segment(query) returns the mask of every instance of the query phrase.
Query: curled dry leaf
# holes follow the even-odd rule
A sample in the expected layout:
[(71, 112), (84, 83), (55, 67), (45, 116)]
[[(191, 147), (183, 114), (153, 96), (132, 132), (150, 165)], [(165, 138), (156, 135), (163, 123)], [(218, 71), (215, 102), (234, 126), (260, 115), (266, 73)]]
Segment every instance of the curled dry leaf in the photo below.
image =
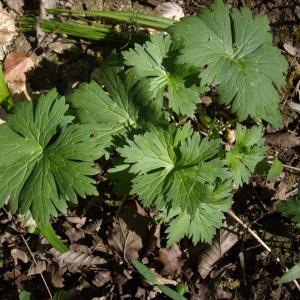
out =
[(6, 81), (13, 99), (15, 95), (20, 95), (25, 96), (27, 100), (31, 100), (27, 90), (26, 82), (27, 82), (26, 78), (26, 74), (30, 69), (34, 67), (34, 63), (32, 59), (23, 53), (16, 52), (12, 52), (7, 55), (4, 62), (4, 77)]
[(74, 224), (81, 225), (81, 226), (85, 224), (86, 220), (86, 217), (79, 217), (75, 216), (73, 217), (69, 217), (65, 218), (68, 219), (66, 220)]
[(214, 264), (238, 241), (238, 235), (232, 231), (237, 231), (233, 229), (228, 230), (221, 229), (219, 234), (215, 238), (213, 242), (209, 247), (205, 249), (203, 253), (200, 254), (198, 264), (198, 270), (202, 278), (205, 279), (210, 272), (213, 268)]
[(138, 234), (131, 230), (129, 230), (127, 225), (123, 219), (118, 218), (114, 224), (113, 228), (109, 234), (108, 241), (111, 246), (117, 251), (119, 255), (127, 261), (133, 259), (139, 259), (139, 252), (143, 246), (141, 237)]
[(296, 47), (289, 43), (285, 43), (284, 42), (283, 47), (288, 54), (292, 56), (299, 56), (300, 54), (300, 49)]
[(179, 5), (172, 2), (166, 2), (159, 4), (154, 10), (154, 14), (164, 17), (169, 18), (175, 20), (180, 20), (183, 16), (184, 18), (184, 13), (182, 8)]
[(5, 0), (6, 4), (17, 13), (21, 15), (23, 12), (24, 0)]
[(11, 15), (2, 7), (2, 6), (0, 2), (0, 59), (1, 61), (4, 57), (6, 50), (7, 47), (12, 41), (16, 35), (17, 34), (13, 16)]
[(11, 250), (11, 255), (14, 261), (15, 266), (16, 265), (18, 264), (18, 260), (20, 260), (25, 263), (29, 262), (28, 261), (28, 257), (27, 254), (23, 251), (19, 249), (16, 248)]
[(107, 261), (103, 258), (92, 255), (84, 254), (86, 253), (76, 252), (72, 250), (71, 250), (63, 254), (54, 249), (51, 249), (50, 252), (58, 263), (61, 268), (68, 268), (68, 269), (73, 271), (74, 272), (78, 272), (80, 267), (91, 267), (100, 264), (105, 264)]
[(162, 248), (159, 250), (159, 254), (158, 261), (163, 265), (163, 269), (161, 270), (161, 274), (164, 275), (174, 275), (180, 268), (182, 264), (180, 259), (182, 254), (182, 253), (178, 245), (174, 244), (171, 248)]
[(92, 282), (93, 282), (94, 285), (98, 287), (101, 287), (112, 279), (111, 276), (111, 272), (107, 270), (100, 270), (96, 275)]
[(271, 145), (272, 146), (278, 146), (282, 148), (292, 148), (300, 146), (300, 139), (296, 134), (295, 132), (288, 133), (284, 132), (277, 132), (266, 135), (265, 137), (267, 144)]
[(72, 228), (67, 229), (65, 232), (65, 233), (69, 239), (71, 243), (73, 243), (85, 237), (85, 235), (84, 231), (83, 231), (79, 229), (79, 230), (75, 228), (72, 227)]
[(31, 276), (39, 274), (42, 272), (46, 271), (47, 267), (47, 262), (44, 260), (37, 260), (37, 265), (33, 262), (30, 267), (28, 271), (28, 276)]
[(51, 266), (50, 264), (51, 272), (51, 281), (52, 285), (56, 288), (62, 288), (64, 287), (64, 283), (63, 272), (61, 272), (61, 269), (56, 266), (58, 265), (53, 264)]

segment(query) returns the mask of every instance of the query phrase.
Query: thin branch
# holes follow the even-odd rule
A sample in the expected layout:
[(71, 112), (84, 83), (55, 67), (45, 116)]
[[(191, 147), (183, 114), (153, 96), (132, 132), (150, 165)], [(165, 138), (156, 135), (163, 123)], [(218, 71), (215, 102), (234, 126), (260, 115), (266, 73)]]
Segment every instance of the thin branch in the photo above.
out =
[(236, 215), (231, 209), (228, 213), (231, 217), (245, 229), (263, 246), (263, 247), (269, 252), (273, 251), (271, 249), (258, 235), (249, 227), (237, 216)]
[[(286, 165), (287, 164), (282, 164), (284, 168), (299, 172), (300, 172), (300, 168), (292, 166)], [(271, 161), (266, 161), (271, 165), (274, 163)]]
[[(53, 297), (45, 279), (42, 273), (42, 271), (39, 266), (28, 244), (22, 233), (18, 227), (16, 227), (16, 228), (20, 235), (27, 249), (30, 254), (31, 258), (32, 256), (33, 261), (36, 266), (40, 276), (50, 297), (50, 299), (53, 299)], [(9, 216), (9, 214), (7, 210), (3, 207), (2, 207), (6, 214)], [(13, 215), (12, 218), (14, 221), (15, 222), (16, 220)]]
[[(228, 215), (238, 223), (254, 237), (271, 255), (272, 253), (272, 251), (270, 247), (257, 235), (255, 231), (254, 231), (241, 220), (233, 211), (234, 210), (230, 210), (228, 213)], [(293, 281), (299, 292), (300, 292), (300, 286), (296, 279)], [(281, 263), (279, 258), (274, 256), (277, 262)], [(288, 268), (284, 266), (286, 272), (290, 270)]]

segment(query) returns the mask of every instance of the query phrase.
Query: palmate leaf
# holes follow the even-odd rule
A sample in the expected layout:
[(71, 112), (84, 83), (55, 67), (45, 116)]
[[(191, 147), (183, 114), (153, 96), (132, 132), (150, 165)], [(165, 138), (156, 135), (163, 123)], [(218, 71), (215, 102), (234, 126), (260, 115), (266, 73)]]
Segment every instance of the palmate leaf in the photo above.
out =
[(95, 139), (100, 142), (102, 149), (102, 155), (106, 153), (106, 148), (112, 144), (112, 137), (124, 133), (128, 126), (135, 126), (137, 118), (138, 111), (132, 100), (131, 87), (131, 81), (126, 82), (119, 77), (114, 71), (107, 71), (103, 77), (106, 86), (110, 93), (110, 95), (103, 90), (96, 82), (86, 83), (81, 84), (67, 99), (73, 109), (80, 123), (93, 125)]
[(68, 108), (63, 99), (59, 97), (54, 89), (46, 95), (40, 97), (38, 101), (23, 103), (17, 106), (14, 114), (9, 116), (7, 123), (0, 125), (0, 207), (9, 199), (10, 208), (13, 212), (19, 209), (25, 214), (29, 209), (34, 219), (43, 227), (47, 226), (50, 216), (56, 215), (57, 211), (66, 212), (66, 201), (76, 202), (77, 196), (96, 195), (97, 191), (93, 179), (89, 176), (97, 174), (93, 161), (99, 157), (99, 152), (96, 141), (91, 137), (92, 131), (89, 125), (71, 125), (73, 117), (65, 115)]
[[(129, 141), (127, 146), (117, 149), (129, 167), (129, 172), (137, 175), (132, 181), (133, 184), (131, 194), (137, 194), (144, 205), (147, 206), (153, 204), (159, 209), (167, 207), (174, 209), (178, 208), (189, 216), (190, 220), (194, 220), (206, 219), (208, 215), (213, 217), (206, 226), (200, 227), (198, 231), (191, 234), (194, 242), (201, 240), (209, 242), (214, 234), (214, 229), (220, 224), (223, 214), (223, 210), (218, 206), (219, 197), (214, 203), (211, 194), (218, 182), (222, 182), (229, 176), (223, 161), (215, 157), (219, 150), (219, 141), (215, 140), (201, 139), (197, 133), (193, 133), (191, 126), (187, 124), (183, 128), (179, 129), (171, 125), (165, 129), (161, 129), (153, 128), (148, 132), (143, 135), (139, 135), (135, 136), (133, 141)], [(190, 227), (188, 221), (185, 226), (183, 235), (187, 234)], [(230, 200), (224, 207), (229, 207)]]
[(181, 54), (178, 60), (180, 64), (186, 63), (202, 67), (206, 67), (201, 74), (202, 81), (206, 84), (216, 84), (220, 102), (227, 105), (231, 103), (232, 111), (236, 113), (240, 121), (245, 120), (248, 116), (261, 118), (278, 127), (280, 120), (280, 115), (277, 108), (279, 100), (278, 94), (274, 86), (280, 88), (284, 82), (284, 74), (287, 70), (288, 64), (278, 49), (272, 46), (272, 37), (269, 31), (268, 20), (266, 16), (252, 16), (250, 10), (246, 8), (230, 11), (228, 5), (224, 5), (222, 0), (215, 0), (210, 6), (200, 12), (197, 16), (187, 17), (182, 19), (168, 29), (175, 40), (183, 40), (185, 47), (181, 50)]
[(233, 182), (235, 186), (242, 186), (243, 183), (248, 183), (249, 178), (254, 171), (257, 164), (264, 159), (264, 156), (266, 149), (264, 146), (263, 132), (261, 127), (255, 126), (248, 130), (244, 128), (239, 124), (236, 129), (236, 142), (233, 148), (227, 153), (226, 158), (227, 163), (230, 167), (233, 178)]
[(174, 57), (168, 57), (171, 46), (171, 41), (170, 37), (157, 34), (153, 34), (150, 38), (144, 45), (135, 44), (134, 49), (131, 49), (122, 53), (125, 60), (125, 64), (130, 67), (129, 73), (134, 74), (146, 87), (156, 99), (157, 105), (162, 106), (163, 104), (163, 90), (168, 92), (169, 107), (175, 112), (183, 115), (192, 116), (196, 107), (196, 104), (200, 102), (200, 94), (204, 87), (198, 87), (195, 83), (187, 87), (187, 78), (197, 72), (193, 68), (182, 66), (174, 66)]
[(95, 139), (99, 142), (99, 147), (101, 147), (102, 155), (106, 153), (109, 147), (113, 145), (117, 137), (121, 137), (125, 136), (134, 129), (146, 127), (150, 118), (152, 124), (159, 123), (164, 119), (161, 109), (161, 105), (159, 108), (153, 103), (142, 103), (151, 96), (144, 85), (136, 80), (132, 75), (124, 76), (118, 68), (104, 69), (101, 80), (108, 92), (106, 92), (95, 82), (81, 84), (67, 99), (81, 124), (89, 124), (93, 127)]

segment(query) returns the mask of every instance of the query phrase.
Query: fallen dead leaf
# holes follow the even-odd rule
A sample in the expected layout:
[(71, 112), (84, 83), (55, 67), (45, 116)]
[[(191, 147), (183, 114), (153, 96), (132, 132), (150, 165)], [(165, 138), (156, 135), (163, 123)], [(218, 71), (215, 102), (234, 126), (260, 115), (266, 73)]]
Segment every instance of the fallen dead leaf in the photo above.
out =
[(198, 264), (198, 271), (204, 280), (213, 268), (214, 264), (238, 241), (238, 235), (232, 232), (233, 229), (229, 230), (221, 229), (219, 234), (214, 238), (213, 243), (200, 254)]
[(1, 61), (4, 57), (6, 50), (7, 47), (12, 41), (16, 35), (17, 34), (15, 25), (14, 21), (14, 17), (10, 14), (4, 9), (3, 8), (1, 2), (0, 5), (0, 54), (0, 59)]
[(124, 220), (120, 218), (117, 218), (114, 223), (113, 228), (109, 234), (108, 239), (109, 244), (118, 252), (120, 256), (124, 258), (127, 261), (133, 259), (139, 259), (139, 252), (143, 246), (141, 237), (133, 231), (128, 229), (128, 227)]
[(101, 287), (112, 279), (111, 274), (111, 272), (106, 270), (100, 270), (92, 281), (95, 286), (100, 287)]
[(177, 4), (170, 2), (165, 2), (156, 6), (154, 10), (154, 14), (164, 17), (179, 21), (183, 16), (184, 18), (184, 13), (182, 7)]
[(294, 46), (290, 43), (285, 43), (284, 42), (283, 47), (288, 54), (292, 56), (296, 56), (300, 55), (300, 49)]
[(58, 268), (57, 265), (53, 264), (51, 264), (51, 282), (55, 288), (62, 288), (64, 287), (64, 283), (63, 272), (60, 271), (62, 270)]
[(21, 15), (23, 12), (24, 0), (5, 0), (6, 4), (17, 13)]
[(180, 260), (182, 253), (178, 245), (174, 244), (171, 248), (162, 248), (159, 250), (159, 254), (158, 261), (163, 265), (163, 269), (161, 270), (161, 274), (164, 275), (174, 275), (178, 270), (181, 266), (181, 260)]
[[(27, 84), (26, 74), (30, 69), (34, 67), (34, 63), (32, 59), (23, 53), (17, 52), (12, 52), (7, 55), (4, 62), (4, 77), (6, 81), (12, 97), (14, 100), (20, 100), (20, 96), (26, 97), (24, 99), (30, 100), (31, 98), (28, 92), (26, 82)], [(19, 95), (18, 99), (14, 99), (17, 95)]]
[(18, 260), (20, 260), (25, 263), (29, 262), (28, 261), (28, 257), (27, 254), (23, 251), (19, 249), (15, 248), (11, 250), (11, 255), (14, 261), (15, 266), (16, 265), (18, 264)]
[(58, 263), (61, 269), (62, 268), (68, 268), (70, 271), (75, 272), (80, 272), (79, 268), (82, 267), (89, 267), (100, 264), (105, 264), (107, 261), (103, 258), (97, 256), (85, 254), (86, 253), (76, 252), (72, 250), (71, 250), (63, 254), (54, 249), (50, 249), (49, 253), (50, 252)]
[(295, 132), (288, 133), (286, 132), (277, 132), (273, 133), (265, 135), (266, 143), (272, 146), (279, 146), (282, 148), (292, 148), (300, 146), (300, 139), (296, 134)]
[(85, 233), (81, 230), (79, 230), (75, 228), (72, 227), (72, 228), (67, 229), (65, 232), (65, 233), (69, 239), (71, 243), (73, 243), (85, 237)]
[(80, 217), (74, 216), (76, 217), (69, 217), (65, 218), (68, 219), (66, 220), (74, 224), (80, 225), (84, 225), (86, 221), (86, 217)]
[(28, 271), (28, 276), (32, 276), (37, 274), (41, 274), (39, 273), (46, 271), (47, 267), (47, 264), (45, 260), (37, 260), (37, 265), (33, 262), (30, 267)]

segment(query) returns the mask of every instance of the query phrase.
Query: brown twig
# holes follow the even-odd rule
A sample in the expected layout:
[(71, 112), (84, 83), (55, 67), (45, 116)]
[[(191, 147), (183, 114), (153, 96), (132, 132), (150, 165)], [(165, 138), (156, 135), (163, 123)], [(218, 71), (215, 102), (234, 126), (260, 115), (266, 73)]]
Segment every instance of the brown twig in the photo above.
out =
[[(234, 210), (230, 210), (228, 213), (228, 215), (244, 228), (247, 231), (266, 249), (271, 255), (272, 253), (272, 251), (270, 247), (257, 235), (255, 231), (254, 231), (239, 218), (233, 211)], [(300, 292), (300, 286), (297, 280), (293, 280), (293, 281), (299, 292)], [(277, 262), (281, 263), (282, 264), (279, 258), (274, 256), (273, 256)], [(290, 270), (285, 266), (282, 266), (284, 267), (286, 272)]]

